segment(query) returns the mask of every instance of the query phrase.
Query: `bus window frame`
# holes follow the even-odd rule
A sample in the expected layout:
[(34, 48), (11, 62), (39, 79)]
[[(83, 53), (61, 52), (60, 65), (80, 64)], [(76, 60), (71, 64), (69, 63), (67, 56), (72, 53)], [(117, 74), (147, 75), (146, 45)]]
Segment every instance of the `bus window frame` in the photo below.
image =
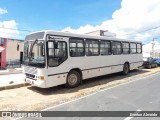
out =
[[(85, 55), (89, 57), (92, 56), (99, 56), (100, 54), (100, 41), (97, 39), (92, 39), (86, 38), (85, 41)], [(98, 54), (94, 55), (90, 55), (86, 54), (86, 47), (87, 49), (86, 45), (86, 41), (98, 41)], [(92, 48), (93, 50), (93, 47)]]
[[(136, 52), (138, 54), (142, 54), (142, 45), (141, 43), (136, 43)], [(137, 45), (140, 44), (141, 48), (140, 47), (141, 51), (141, 52), (138, 52), (137, 49), (138, 51)]]
[[(137, 48), (137, 43), (135, 42), (130, 42), (130, 48), (130, 54), (137, 54)], [(134, 49), (133, 48), (132, 48), (131, 47), (131, 44), (136, 44), (136, 48), (135, 47), (134, 50), (135, 48), (136, 50), (136, 52), (134, 53), (131, 52), (131, 49), (132, 49)]]
[[(123, 54), (122, 51), (122, 41), (112, 41), (111, 44), (112, 50), (112, 54), (115, 55), (122, 55)], [(114, 54), (113, 45), (114, 42), (119, 42), (121, 47), (120, 51), (121, 49), (121, 53), (119, 54)]]
[[(112, 44), (111, 43), (113, 43), (109, 40), (100, 40), (99, 47), (99, 52), (101, 56), (105, 56), (112, 55)], [(101, 54), (101, 42), (105, 42), (105, 41), (110, 43), (110, 50), (110, 54), (103, 54), (105, 55)]]
[(68, 59), (68, 48), (67, 50), (68, 46), (67, 48), (67, 42), (65, 41), (56, 41), (57, 42), (64, 42), (66, 47), (65, 49), (66, 51), (66, 58), (63, 62), (59, 62), (61, 63), (55, 66), (50, 66), (49, 63), (49, 57), (50, 59), (49, 55), (48, 42), (56, 42), (54, 41), (56, 40), (47, 40), (46, 43), (46, 49), (47, 63), (47, 68), (50, 67), (58, 67), (59, 66)]
[[(127, 55), (127, 54), (131, 54), (130, 49), (130, 42), (122, 41), (122, 54)], [(128, 43), (129, 45), (129, 52), (128, 53), (124, 53), (123, 48), (124, 50), (123, 46), (123, 43)], [(125, 49), (126, 49), (126, 48), (125, 47)]]
[[(86, 55), (85, 52), (85, 39), (84, 38), (74, 37), (70, 37), (69, 40), (69, 53), (68, 53), (70, 56), (70, 57), (84, 57)], [(73, 39), (82, 40), (83, 42), (83, 49), (84, 51), (82, 56), (71, 56), (71, 55), (70, 52), (70, 51), (72, 47), (70, 47), (70, 40), (72, 40)], [(76, 47), (77, 49), (77, 46)]]

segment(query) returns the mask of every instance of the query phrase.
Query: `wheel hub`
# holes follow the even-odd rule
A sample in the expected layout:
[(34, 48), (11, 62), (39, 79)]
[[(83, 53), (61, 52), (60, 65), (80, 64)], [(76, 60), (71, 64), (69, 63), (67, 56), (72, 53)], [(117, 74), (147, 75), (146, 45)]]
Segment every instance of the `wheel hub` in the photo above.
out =
[(69, 81), (68, 79), (69, 84), (73, 85), (76, 84), (77, 80), (77, 76), (73, 74), (72, 73), (69, 77)]

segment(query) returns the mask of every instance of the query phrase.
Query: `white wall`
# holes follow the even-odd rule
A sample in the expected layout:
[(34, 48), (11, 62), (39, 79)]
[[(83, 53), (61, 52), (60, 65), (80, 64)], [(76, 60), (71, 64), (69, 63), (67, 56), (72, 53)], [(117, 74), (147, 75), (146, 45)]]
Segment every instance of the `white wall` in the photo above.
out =
[[(7, 43), (6, 54), (6, 60), (11, 60), (20, 59), (20, 52), (23, 52), (24, 47), (23, 46), (24, 42), (20, 40), (15, 40), (7, 39)], [(19, 44), (19, 51), (17, 51), (17, 44)]]

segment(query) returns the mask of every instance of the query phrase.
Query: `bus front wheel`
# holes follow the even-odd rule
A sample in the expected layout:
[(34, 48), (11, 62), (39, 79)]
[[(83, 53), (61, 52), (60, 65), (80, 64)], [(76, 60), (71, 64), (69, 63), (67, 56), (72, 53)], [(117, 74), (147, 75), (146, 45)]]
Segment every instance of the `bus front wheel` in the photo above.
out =
[(73, 88), (79, 86), (80, 82), (80, 78), (81, 78), (79, 73), (76, 71), (72, 71), (70, 72), (69, 73), (67, 77), (66, 84), (67, 89), (68, 88)]
[(128, 74), (130, 70), (129, 65), (128, 63), (125, 63), (123, 67), (123, 74), (126, 75)]

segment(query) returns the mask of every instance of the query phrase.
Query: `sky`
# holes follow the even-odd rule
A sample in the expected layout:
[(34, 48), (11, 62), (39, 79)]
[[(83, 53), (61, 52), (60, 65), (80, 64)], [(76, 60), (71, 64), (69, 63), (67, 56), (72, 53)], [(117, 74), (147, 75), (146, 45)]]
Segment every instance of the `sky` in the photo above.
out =
[(3, 37), (17, 39), (25, 39), (25, 36), (30, 33), (35, 31), (46, 30), (67, 31), (69, 32), (81, 34), (97, 30), (107, 30), (110, 32), (116, 33), (118, 38), (128, 39), (141, 41), (144, 43), (150, 42), (154, 37), (156, 41), (160, 41), (159, 36), (160, 38), (160, 0), (0, 0), (0, 37)]

